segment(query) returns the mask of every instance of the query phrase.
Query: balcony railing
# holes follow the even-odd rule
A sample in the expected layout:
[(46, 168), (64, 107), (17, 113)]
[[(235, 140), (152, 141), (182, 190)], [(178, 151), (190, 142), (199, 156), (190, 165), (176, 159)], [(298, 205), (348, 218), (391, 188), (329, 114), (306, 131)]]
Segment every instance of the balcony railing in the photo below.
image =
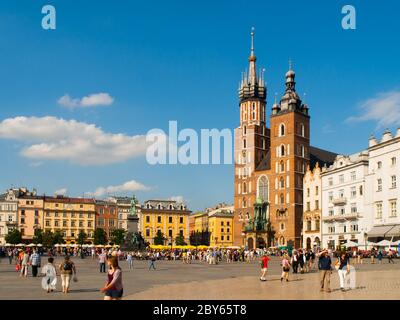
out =
[(348, 213), (346, 214), (340, 214), (323, 217), (323, 221), (339, 221), (352, 220), (357, 219), (363, 217), (358, 213)]
[(336, 198), (331, 201), (333, 203), (331, 204), (338, 205), (345, 204), (347, 203), (347, 199), (344, 197), (339, 197), (341, 198)]

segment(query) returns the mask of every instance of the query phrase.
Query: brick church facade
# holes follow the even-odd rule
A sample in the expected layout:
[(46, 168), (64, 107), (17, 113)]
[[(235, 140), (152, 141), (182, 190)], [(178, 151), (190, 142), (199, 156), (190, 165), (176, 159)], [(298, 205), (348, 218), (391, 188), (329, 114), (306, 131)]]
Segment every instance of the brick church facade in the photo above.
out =
[[(235, 231), (234, 240), (236, 245), (252, 248), (270, 246), (286, 246), (299, 247), (301, 243), (303, 204), (303, 177), (307, 166), (313, 167), (317, 161), (321, 166), (332, 163), (336, 154), (316, 148), (310, 146), (310, 118), (308, 106), (303, 103), (296, 91), (295, 73), (290, 66), (285, 76), (285, 92), (280, 101), (273, 104), (269, 118), (269, 129), (266, 122), (267, 100), (267, 90), (263, 74), (257, 75), (256, 70), (256, 58), (254, 50), (254, 31), (251, 35), (251, 53), (249, 59), (249, 70), (243, 75), (239, 88), (239, 95), (240, 125), (235, 130), (235, 176), (234, 181)], [(254, 208), (262, 208), (267, 222), (260, 227), (255, 227), (258, 215)]]

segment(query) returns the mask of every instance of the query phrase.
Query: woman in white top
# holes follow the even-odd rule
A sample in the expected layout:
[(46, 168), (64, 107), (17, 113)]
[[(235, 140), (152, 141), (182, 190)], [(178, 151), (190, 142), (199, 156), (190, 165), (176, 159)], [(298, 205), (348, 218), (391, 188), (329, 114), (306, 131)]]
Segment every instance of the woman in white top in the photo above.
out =
[(48, 259), (48, 263), (42, 268), (41, 273), (45, 276), (42, 280), (42, 285), (43, 289), (47, 291), (47, 293), (52, 292), (56, 289), (57, 280), (57, 276), (56, 269), (53, 264), (54, 260), (55, 259), (51, 257), (49, 258)]
[(22, 257), (21, 266), (21, 272), (20, 276), (22, 276), (27, 277), (28, 271), (29, 258), (29, 254), (26, 252), (24, 252)]

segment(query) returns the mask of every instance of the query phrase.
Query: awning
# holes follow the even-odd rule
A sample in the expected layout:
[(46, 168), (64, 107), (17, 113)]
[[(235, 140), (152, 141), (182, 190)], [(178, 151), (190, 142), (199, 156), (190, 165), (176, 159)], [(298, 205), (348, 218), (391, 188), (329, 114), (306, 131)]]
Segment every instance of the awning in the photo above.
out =
[(385, 235), (388, 237), (395, 237), (400, 236), (400, 225), (396, 225)]
[(389, 236), (388, 234), (393, 228), (397, 226), (398, 225), (383, 225), (379, 226), (375, 226), (367, 233), (368, 237), (384, 237)]

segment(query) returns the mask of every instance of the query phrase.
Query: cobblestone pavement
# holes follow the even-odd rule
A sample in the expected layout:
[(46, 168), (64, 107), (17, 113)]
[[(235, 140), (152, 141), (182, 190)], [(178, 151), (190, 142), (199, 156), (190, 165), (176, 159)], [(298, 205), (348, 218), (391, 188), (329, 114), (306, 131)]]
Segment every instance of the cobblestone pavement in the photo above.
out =
[[(335, 270), (332, 275), (331, 282), (332, 293), (319, 292), (318, 272), (313, 272), (305, 274), (290, 274), (290, 282), (280, 283), (280, 259), (273, 257), (271, 261), (266, 282), (259, 281), (260, 271), (259, 262), (243, 263), (238, 262), (229, 264), (210, 265), (196, 261), (191, 264), (184, 264), (180, 261), (156, 261), (156, 270), (148, 271), (148, 261), (135, 261), (133, 270), (128, 270), (126, 262), (122, 261), (124, 292), (124, 299), (212, 299), (236, 299), (240, 300), (255, 299), (400, 299), (400, 260), (396, 260), (396, 264), (390, 266), (386, 261), (381, 265), (377, 264), (371, 265), (368, 260), (364, 265), (356, 266), (356, 289), (345, 292), (338, 290), (339, 286), (338, 274)], [(60, 279), (57, 283), (57, 292), (48, 294), (41, 288), (41, 278), (20, 278), (13, 265), (8, 265), (8, 260), (4, 259), (0, 262), (0, 299), (19, 299), (96, 300), (104, 298), (99, 290), (104, 284), (107, 276), (99, 273), (97, 260), (73, 258), (77, 266), (79, 282), (71, 284), (71, 292), (67, 295), (60, 293)], [(61, 258), (56, 258), (56, 264), (62, 262)], [(47, 260), (43, 257), (42, 262)]]

